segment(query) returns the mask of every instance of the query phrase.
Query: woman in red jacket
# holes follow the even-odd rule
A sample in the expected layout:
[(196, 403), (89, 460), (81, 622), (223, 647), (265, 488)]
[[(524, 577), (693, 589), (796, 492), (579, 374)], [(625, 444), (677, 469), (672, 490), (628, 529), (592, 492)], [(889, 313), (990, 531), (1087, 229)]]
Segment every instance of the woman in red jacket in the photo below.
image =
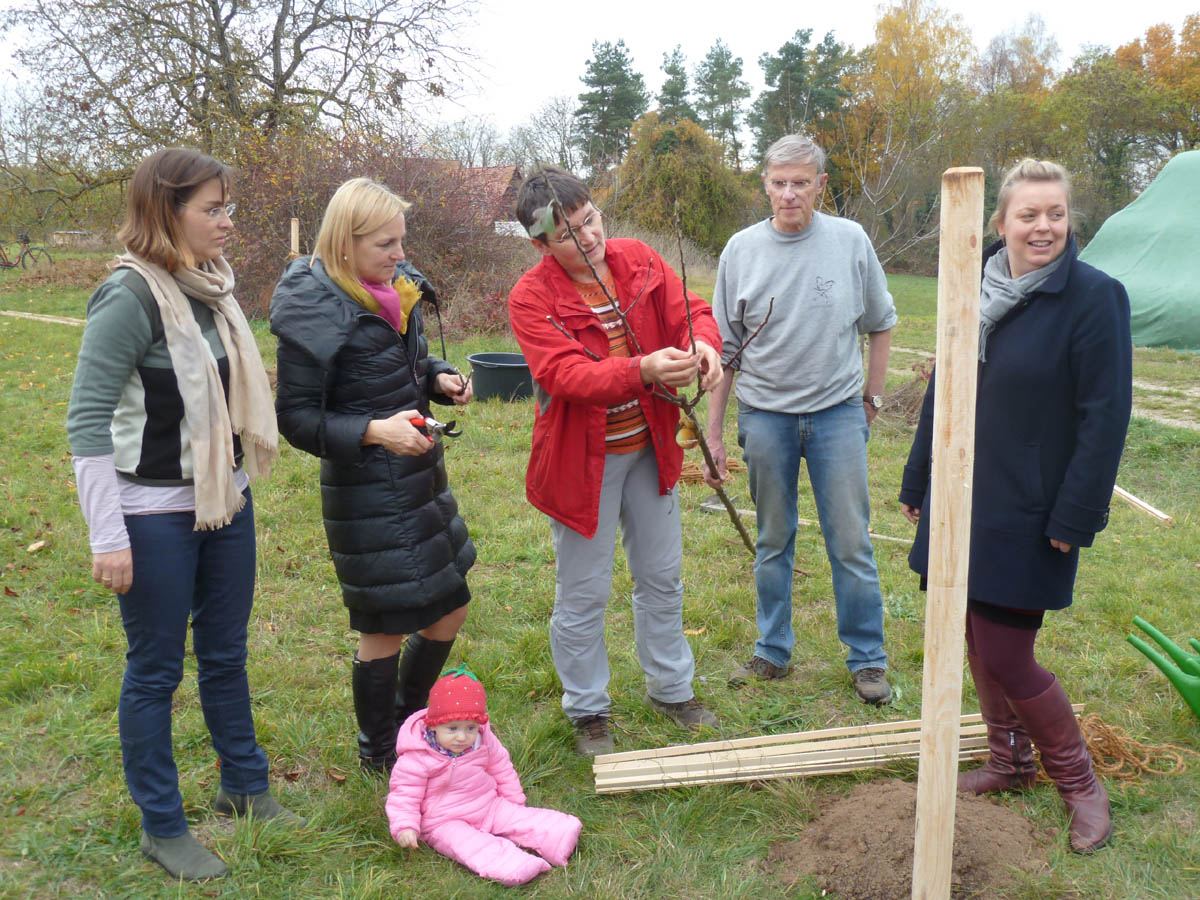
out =
[(551, 623), (551, 649), (564, 690), (563, 709), (577, 729), (576, 748), (584, 755), (607, 752), (614, 746), (609, 731), (608, 667), (603, 632), (618, 522), (634, 584), (633, 607), (638, 657), (646, 677), (646, 702), (684, 728), (715, 727), (718, 720), (695, 700), (691, 685), (695, 661), (682, 631), (681, 534), (676, 486), (683, 456), (673, 437), (679, 408), (656, 394), (691, 384), (701, 372), (706, 390), (721, 382), (720, 336), (708, 304), (690, 294), (690, 322), (680, 279), (652, 249), (635, 240), (606, 240), (601, 216), (583, 182), (568, 173), (549, 166), (527, 179), (518, 194), (516, 214), (544, 259), (520, 279), (509, 297), (510, 319), (535, 381), (538, 407), (527, 477), (527, 499), (550, 517), (557, 564), (555, 605)]

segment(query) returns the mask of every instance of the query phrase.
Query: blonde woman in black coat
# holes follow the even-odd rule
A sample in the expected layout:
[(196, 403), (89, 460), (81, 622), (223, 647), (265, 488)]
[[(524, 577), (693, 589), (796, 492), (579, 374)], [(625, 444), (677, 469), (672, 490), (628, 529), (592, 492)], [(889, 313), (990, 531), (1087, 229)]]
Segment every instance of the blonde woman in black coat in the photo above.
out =
[(465, 577), (476, 556), (448, 483), (441, 440), (412, 425), (411, 418), (429, 415), (430, 402), (466, 404), (472, 397), (471, 386), (447, 362), (428, 355), (418, 300), (433, 288), (404, 258), (405, 213), (410, 206), (382, 185), (359, 177), (340, 186), (327, 207), (313, 256), (292, 261), (276, 288), (270, 306), (271, 329), (278, 339), (278, 384), (276, 406), (280, 431), (292, 445), (321, 458), (322, 510), (328, 542), (352, 628), (361, 634), (351, 673), (360, 762), (365, 769), (386, 774), (394, 763), (396, 731), (407, 716), (425, 706), (430, 688), (440, 674), (466, 613), (470, 594)]

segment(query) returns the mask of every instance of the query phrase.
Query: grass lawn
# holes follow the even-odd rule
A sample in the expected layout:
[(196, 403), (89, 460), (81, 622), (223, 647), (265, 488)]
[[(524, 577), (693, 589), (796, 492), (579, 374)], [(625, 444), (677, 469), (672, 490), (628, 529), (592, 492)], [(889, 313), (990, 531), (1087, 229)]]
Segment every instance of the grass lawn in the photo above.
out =
[[(259, 738), (272, 761), (273, 791), (312, 823), (302, 834), (281, 834), (215, 818), (208, 810), (219, 779), (199, 707), (191, 658), (174, 706), (176, 760), (192, 827), (229, 862), (231, 878), (181, 889), (137, 854), (138, 814), (123, 785), (116, 715), (125, 645), (115, 599), (91, 581), (87, 535), (78, 509), (63, 425), (81, 330), (67, 325), (0, 316), (0, 376), (4, 425), (0, 438), (0, 803), (0, 898), (478, 898), (515, 896), (427, 850), (403, 851), (390, 839), (382, 813), (383, 785), (357, 773), (348, 668), (356, 637), (348, 628), (320, 524), (316, 460), (286, 446), (270, 481), (256, 487), (260, 582), (250, 633), (250, 674)], [(586, 825), (576, 858), (520, 891), (530, 898), (817, 898), (821, 892), (810, 879), (787, 885), (760, 866), (771, 844), (800, 834), (826, 798), (839, 796), (876, 773), (602, 796), (593, 792), (590, 762), (575, 756), (547, 643), (555, 566), (547, 521), (524, 502), (523, 481), (533, 411), (531, 402), (491, 402), (456, 411), (464, 434), (447, 448), (452, 484), (480, 555), (470, 579), (475, 602), (451, 659), (468, 661), (488, 689), (492, 720), (522, 776), (530, 802), (578, 814)], [(1200, 632), (1200, 433), (1138, 420), (1132, 426), (1118, 482), (1177, 520), (1168, 528), (1115, 501), (1109, 527), (1084, 554), (1073, 608), (1047, 617), (1039, 657), (1062, 678), (1073, 699), (1141, 741), (1200, 749), (1199, 724), (1161, 674), (1123, 641), (1138, 613), (1181, 643)], [(818, 531), (802, 528), (797, 547), (795, 674), (786, 681), (732, 690), (725, 677), (748, 656), (755, 634), (752, 562), (726, 518), (699, 510), (706, 488), (684, 485), (685, 623), (697, 660), (697, 693), (720, 717), (727, 737), (919, 717), (924, 604), (901, 543), (877, 542), (895, 704), (878, 710), (854, 700), (837, 638), (828, 566)], [(1200, 897), (1200, 759), (1190, 756), (1186, 773), (1109, 781), (1116, 831), (1111, 847), (1088, 859), (1066, 851), (1065, 810), (1050, 786), (1002, 800), (1046, 829), (1055, 829), (1048, 871), (1024, 877), (1014, 895), (1023, 899)], [(607, 627), (618, 750), (683, 742), (687, 737), (642, 706), (643, 681), (633, 650), (629, 575), (618, 561)], [(900, 537), (911, 535), (894, 498), (912, 430), (897, 420), (880, 420), (871, 438), (870, 472), (875, 532)], [(894, 337), (897, 346), (933, 350), (933, 280), (907, 277), (893, 280), (903, 320)], [(0, 309), (80, 316), (88, 290), (0, 281)], [(1196, 383), (1195, 358), (1157, 351), (1138, 358), (1134, 374), (1174, 387)], [(451, 361), (464, 366), (471, 351), (516, 349), (512, 341), (475, 339), (450, 347)], [(889, 390), (905, 380), (909, 359), (895, 358)], [(729, 487), (741, 507), (750, 505), (744, 474)], [(268, 366), (275, 349), (263, 323), (255, 325)], [(810, 496), (802, 489), (800, 516), (816, 519)], [(963, 710), (977, 709), (968, 686)], [(915, 765), (892, 773), (914, 779)]]

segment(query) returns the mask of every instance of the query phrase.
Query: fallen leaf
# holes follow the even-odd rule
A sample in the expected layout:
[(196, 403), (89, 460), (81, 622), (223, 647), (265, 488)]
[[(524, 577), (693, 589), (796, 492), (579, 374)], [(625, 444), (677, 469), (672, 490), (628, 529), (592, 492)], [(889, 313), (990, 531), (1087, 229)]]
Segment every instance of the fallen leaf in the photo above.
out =
[(684, 634), (690, 636), (695, 636), (704, 634), (706, 631), (706, 625), (696, 629), (684, 629)]
[(505, 611), (509, 612), (513, 612), (513, 607), (510, 605), (505, 605), (504, 607)]
[(345, 775), (332, 769), (326, 771), (331, 780), (337, 783), (343, 783), (346, 779)]
[(28, 553), (35, 553), (44, 548), (46, 541), (42, 540), (31, 543), (26, 549)]
[(21, 595), (7, 586), (4, 586), (4, 592), (5, 596), (14, 597), (18, 597)]

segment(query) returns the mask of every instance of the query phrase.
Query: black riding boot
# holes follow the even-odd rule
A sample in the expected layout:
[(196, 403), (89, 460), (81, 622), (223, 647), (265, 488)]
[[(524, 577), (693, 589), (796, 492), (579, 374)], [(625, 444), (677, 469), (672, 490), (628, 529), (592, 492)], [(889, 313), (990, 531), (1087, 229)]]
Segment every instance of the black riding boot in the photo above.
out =
[(357, 738), (360, 763), (364, 769), (388, 777), (397, 757), (395, 748), (397, 728), (394, 700), (396, 690), (399, 656), (398, 652), (391, 656), (365, 661), (354, 658), (352, 670), (352, 691), (356, 718), (360, 731)]
[(413, 633), (407, 640), (399, 664), (399, 672), (395, 693), (395, 723), (400, 727), (410, 715), (426, 707), (430, 690), (442, 672), (455, 640), (440, 641), (424, 637), (418, 633)]

